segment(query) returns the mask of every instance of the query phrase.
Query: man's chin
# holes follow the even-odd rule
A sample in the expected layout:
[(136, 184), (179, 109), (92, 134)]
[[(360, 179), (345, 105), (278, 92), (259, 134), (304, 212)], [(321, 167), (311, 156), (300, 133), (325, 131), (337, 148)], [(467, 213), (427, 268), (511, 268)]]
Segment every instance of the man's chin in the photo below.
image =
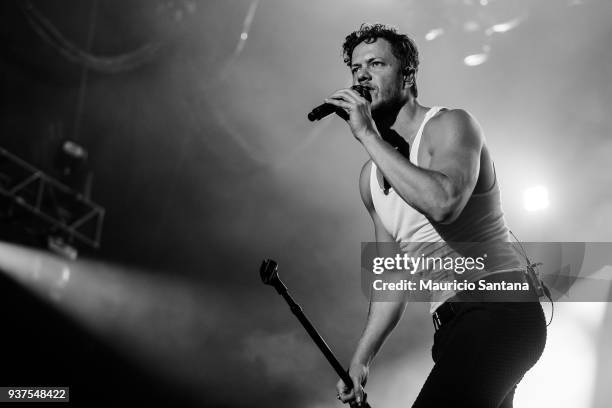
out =
[(399, 110), (393, 106), (390, 106), (386, 104), (377, 103), (373, 103), (370, 108), (372, 116), (375, 122), (386, 122), (390, 120), (394, 120)]
[(389, 107), (379, 101), (374, 101), (370, 106), (370, 110), (373, 116), (377, 116), (384, 115), (389, 112)]
[(370, 110), (373, 116), (381, 113), (384, 109), (381, 109), (381, 105), (380, 102), (376, 101), (373, 101), (370, 106)]

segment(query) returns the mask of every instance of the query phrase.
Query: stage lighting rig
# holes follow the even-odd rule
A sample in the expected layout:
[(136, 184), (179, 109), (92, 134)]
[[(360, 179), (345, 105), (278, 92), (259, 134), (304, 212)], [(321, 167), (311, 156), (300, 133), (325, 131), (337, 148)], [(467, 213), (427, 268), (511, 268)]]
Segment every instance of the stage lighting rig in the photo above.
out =
[(56, 158), (57, 164), (61, 171), (63, 176), (69, 176), (79, 172), (87, 161), (88, 153), (85, 148), (74, 141), (67, 139), (62, 144), (59, 153)]
[(89, 199), (91, 193), (93, 176), (87, 166), (88, 152), (83, 146), (72, 140), (66, 138), (62, 143), (55, 157), (55, 166), (59, 173), (59, 181), (82, 194)]
[[(43, 238), (50, 249), (74, 260), (77, 254), (76, 249), (72, 246), (75, 241), (95, 249), (99, 247), (105, 210), (78, 191), (45, 174), (40, 170), (4, 149), (0, 147), (0, 196), (2, 200), (0, 210), (4, 218), (20, 225), (23, 230)], [(71, 144), (64, 143), (63, 150), (67, 148), (67, 156), (78, 161), (86, 157), (86, 151), (71, 141)]]

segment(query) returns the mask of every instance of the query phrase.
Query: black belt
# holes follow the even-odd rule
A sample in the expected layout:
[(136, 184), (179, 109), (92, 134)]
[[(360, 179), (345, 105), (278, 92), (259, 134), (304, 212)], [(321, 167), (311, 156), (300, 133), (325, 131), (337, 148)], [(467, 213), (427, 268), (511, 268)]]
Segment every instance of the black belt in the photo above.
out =
[[(437, 330), (444, 325), (453, 319), (459, 311), (459, 305), (455, 302), (451, 298), (436, 309), (436, 310), (432, 315), (434, 327)], [(500, 273), (492, 274), (486, 277), (487, 281), (494, 282), (504, 280), (510, 282), (528, 282), (525, 273), (516, 271), (509, 271)], [(530, 300), (533, 301), (538, 301), (538, 298), (534, 293), (531, 283), (530, 285), (531, 290), (521, 295), (524, 301)], [(463, 292), (459, 292), (456, 296), (459, 300), (457, 301), (466, 301), (466, 299), (460, 297)], [(519, 301), (518, 295), (515, 293), (511, 296), (515, 296), (514, 301)]]
[(434, 313), (432, 314), (433, 322), (436, 331), (441, 327), (446, 324), (454, 318), (457, 312), (457, 306), (452, 303), (447, 301), (438, 307)]

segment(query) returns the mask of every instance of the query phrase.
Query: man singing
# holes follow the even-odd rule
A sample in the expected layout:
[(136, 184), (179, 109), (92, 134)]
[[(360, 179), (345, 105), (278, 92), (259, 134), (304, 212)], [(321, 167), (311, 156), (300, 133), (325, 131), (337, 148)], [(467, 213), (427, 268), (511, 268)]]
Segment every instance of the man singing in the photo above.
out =
[[(352, 88), (338, 90), (324, 100), (346, 111), (349, 116), (347, 122), (354, 137), (364, 147), (371, 159), (362, 167), (359, 184), (362, 199), (372, 218), (377, 242), (479, 242), (510, 241), (502, 212), (499, 186), (490, 154), (478, 123), (465, 110), (421, 106), (417, 100), (416, 75), (419, 61), (416, 46), (410, 38), (385, 25), (364, 23), (359, 29), (347, 36), (343, 46), (344, 60), (350, 68), (354, 85), (365, 86), (371, 97), (371, 103)], [(531, 292), (519, 302), (460, 301), (465, 292), (443, 292), (432, 294), (431, 307), (436, 329), (432, 354), (435, 364), (412, 407), (434, 407), (511, 408), (516, 385), (542, 354), (546, 339), (546, 324), (538, 296)], [(349, 373), (356, 387), (350, 391), (341, 380), (337, 385), (338, 397), (343, 402), (362, 402), (370, 364), (387, 337), (401, 319), (407, 301), (371, 302), (366, 325), (352, 359)], [(492, 281), (525, 282), (525, 272), (517, 258), (500, 252), (487, 265), (495, 265), (468, 279), (486, 278)]]

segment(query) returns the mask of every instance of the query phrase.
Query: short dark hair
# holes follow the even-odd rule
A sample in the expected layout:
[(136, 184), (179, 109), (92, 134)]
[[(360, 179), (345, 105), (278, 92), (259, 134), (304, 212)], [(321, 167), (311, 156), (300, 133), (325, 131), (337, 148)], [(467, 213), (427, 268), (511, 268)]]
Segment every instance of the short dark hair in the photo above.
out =
[(362, 42), (369, 43), (375, 42), (378, 38), (382, 38), (388, 41), (391, 46), (393, 55), (400, 60), (402, 72), (408, 74), (412, 73), (414, 82), (410, 89), (415, 97), (419, 96), (416, 83), (416, 75), (419, 63), (418, 52), (416, 45), (412, 39), (406, 35), (398, 33), (395, 27), (377, 23), (375, 24), (363, 23), (358, 30), (351, 33), (346, 37), (342, 46), (344, 62), (350, 67), (352, 63), (352, 54), (356, 46)]

